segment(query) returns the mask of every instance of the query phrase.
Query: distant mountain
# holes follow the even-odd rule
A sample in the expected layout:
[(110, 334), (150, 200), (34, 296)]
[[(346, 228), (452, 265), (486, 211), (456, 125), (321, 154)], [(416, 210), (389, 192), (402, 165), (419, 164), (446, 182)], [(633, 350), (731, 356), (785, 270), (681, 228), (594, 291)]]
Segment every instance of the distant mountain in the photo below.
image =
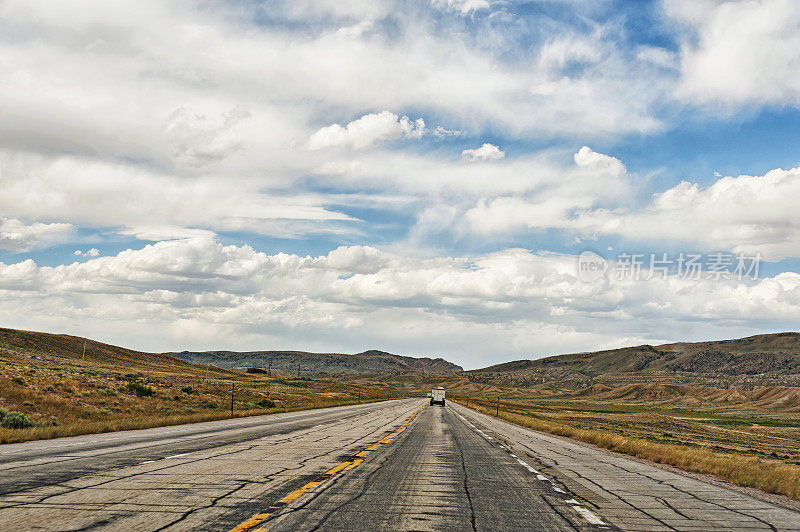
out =
[(651, 377), (679, 381), (693, 378), (704, 381), (719, 381), (765, 383), (800, 384), (800, 333), (788, 332), (753, 336), (741, 339), (690, 343), (677, 343), (654, 346), (646, 345), (616, 349), (554, 356), (533, 360), (520, 360), (491, 366), (471, 372), (473, 380), (509, 384), (516, 380), (521, 384), (554, 381), (566, 383), (585, 384), (596, 382), (645, 381)]
[(383, 372), (414, 371), (443, 374), (463, 372), (462, 367), (440, 358), (420, 358), (396, 355), (378, 350), (369, 350), (358, 354), (314, 353), (297, 351), (259, 351), (245, 352), (223, 351), (193, 352), (188, 351), (167, 353), (165, 354), (196, 363), (206, 364), (228, 369), (239, 368), (270, 368), (283, 372), (295, 372), (298, 368), (305, 372), (333, 374)]

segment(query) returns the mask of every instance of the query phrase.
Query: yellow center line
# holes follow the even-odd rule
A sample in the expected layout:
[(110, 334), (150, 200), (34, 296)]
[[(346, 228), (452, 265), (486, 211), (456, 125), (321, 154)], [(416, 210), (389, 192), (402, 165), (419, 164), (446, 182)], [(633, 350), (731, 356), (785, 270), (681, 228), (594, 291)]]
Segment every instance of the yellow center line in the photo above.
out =
[(351, 464), (345, 468), (344, 467), (344, 471), (349, 471), (353, 469), (365, 461), (361, 459), (357, 460), (356, 460)]
[(324, 473), (324, 475), (332, 475), (343, 469), (344, 469), (352, 463), (348, 460), (347, 462), (343, 462), (339, 464), (333, 468)]
[(282, 503), (287, 504), (291, 502), (304, 493), (310, 489), (322, 483), (318, 481), (312, 481), (300, 488), (291, 493), (278, 501), (278, 503)]
[(247, 520), (241, 523), (236, 527), (230, 530), (230, 532), (243, 532), (248, 530), (257, 525), (267, 517), (271, 514), (268, 513), (261, 513), (255, 515)]
[[(279, 500), (276, 504), (287, 504), (295, 500), (306, 492), (322, 483), (326, 477), (332, 476), (341, 471), (349, 471), (354, 469), (365, 461), (362, 459), (358, 459), (351, 461), (343, 462), (323, 473), (318, 480), (310, 482)], [(264, 511), (254, 515), (233, 528), (228, 532), (265, 532), (265, 527), (253, 528), (259, 525), (273, 513)], [(425, 407), (417, 411), (399, 427), (389, 434), (356, 454), (355, 456), (363, 456), (377, 447), (382, 443), (388, 443), (393, 441), (393, 437), (404, 430), (417, 416)], [(268, 510), (278, 510), (282, 508), (281, 506), (270, 506)]]

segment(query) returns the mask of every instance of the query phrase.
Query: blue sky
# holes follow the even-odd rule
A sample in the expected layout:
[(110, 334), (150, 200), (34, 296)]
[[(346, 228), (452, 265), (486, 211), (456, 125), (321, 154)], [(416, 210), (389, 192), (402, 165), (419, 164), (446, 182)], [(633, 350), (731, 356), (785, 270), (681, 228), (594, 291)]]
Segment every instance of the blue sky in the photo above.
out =
[[(0, 60), (9, 67), (0, 89), (0, 321), (4, 326), (69, 332), (147, 350), (284, 348), (352, 352), (374, 347), (406, 354), (441, 355), (470, 367), (552, 353), (677, 340), (697, 340), (796, 329), (800, 306), (800, 212), (794, 207), (800, 188), (800, 67), (799, 6), (786, 0), (645, 2), (438, 0), (420, 2), (123, 2), (110, 6), (88, 0), (61, 7), (45, 2), (5, 2), (0, 8)], [(613, 279), (619, 253), (759, 256), (758, 279), (682, 279), (673, 265), (668, 278)], [(607, 276), (587, 283), (576, 273), (576, 260), (587, 249), (610, 260)]]

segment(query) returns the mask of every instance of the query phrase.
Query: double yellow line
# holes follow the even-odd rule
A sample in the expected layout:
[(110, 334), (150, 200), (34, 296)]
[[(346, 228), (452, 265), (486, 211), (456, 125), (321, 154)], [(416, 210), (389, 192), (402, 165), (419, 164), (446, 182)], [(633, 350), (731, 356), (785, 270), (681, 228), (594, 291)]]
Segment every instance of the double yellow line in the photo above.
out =
[[(269, 517), (308, 491), (322, 483), (329, 478), (341, 472), (350, 471), (354, 469), (364, 462), (364, 458), (359, 458), (343, 462), (323, 473), (313, 481), (309, 482), (300, 488), (288, 494), (261, 512), (254, 515), (230, 530), (230, 532), (264, 532), (265, 528), (253, 528), (263, 523)], [(425, 407), (424, 406), (412, 414), (402, 425), (389, 434), (354, 455), (358, 457), (364, 457), (380, 445), (392, 442), (397, 435), (404, 431), (407, 427)]]

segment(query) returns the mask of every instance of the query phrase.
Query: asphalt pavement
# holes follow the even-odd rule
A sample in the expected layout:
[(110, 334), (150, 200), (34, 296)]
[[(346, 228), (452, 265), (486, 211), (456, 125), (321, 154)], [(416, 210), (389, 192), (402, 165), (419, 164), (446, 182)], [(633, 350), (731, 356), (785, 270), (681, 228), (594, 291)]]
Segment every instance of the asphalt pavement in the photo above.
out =
[(422, 398), (317, 410), (0, 446), (0, 530), (234, 530), (238, 532), (271, 530), (800, 530), (800, 514), (741, 492), (580, 443), (527, 430), (458, 405), (430, 406)]

